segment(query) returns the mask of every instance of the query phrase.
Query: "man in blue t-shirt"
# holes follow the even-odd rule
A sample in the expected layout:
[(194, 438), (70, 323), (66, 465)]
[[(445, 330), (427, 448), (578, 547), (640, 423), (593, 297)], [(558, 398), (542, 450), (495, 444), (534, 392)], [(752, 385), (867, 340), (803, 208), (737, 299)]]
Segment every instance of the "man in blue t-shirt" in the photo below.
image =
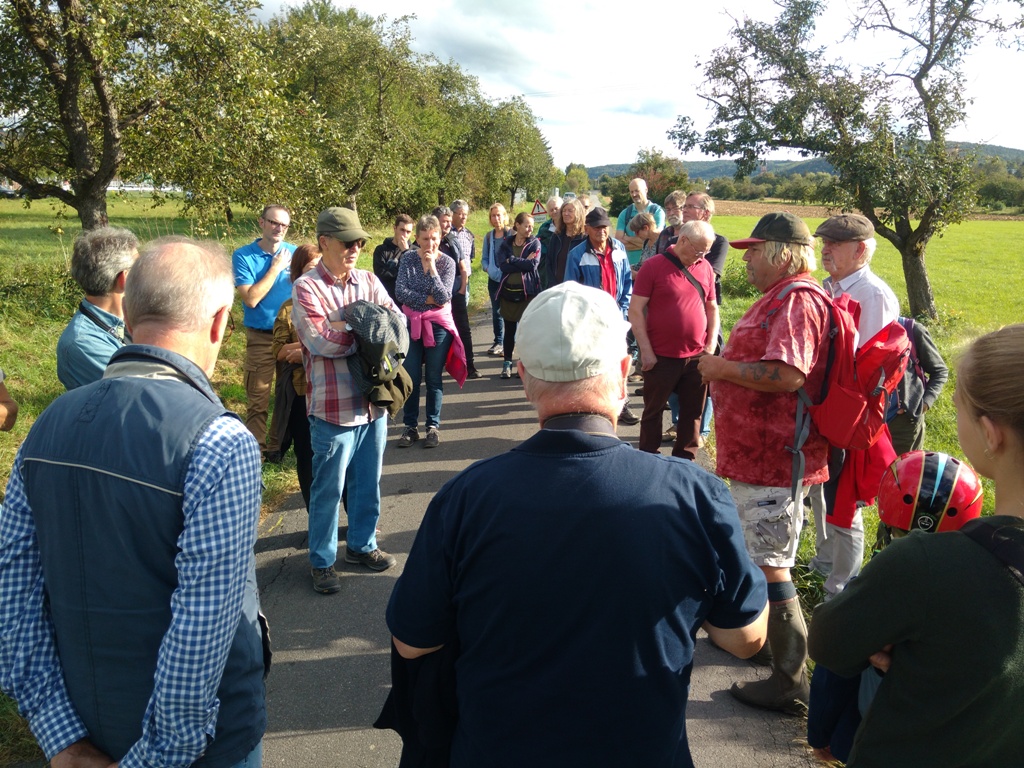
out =
[(640, 452), (616, 438), (615, 425), (624, 400), (630, 359), (625, 344), (626, 324), (614, 299), (602, 290), (569, 281), (542, 292), (530, 303), (518, 327), (519, 372), (527, 398), (537, 410), (541, 430), (517, 448), (472, 466), (448, 482), (431, 502), (387, 609), (387, 619), (397, 653), (414, 664), (418, 682), (409, 685), (398, 665), (395, 685), (415, 688), (405, 701), (443, 700), (453, 683), (458, 712), (431, 711), (431, 737), (437, 736), (437, 722), (453, 719), (450, 766), (599, 765), (653, 765), (692, 768), (684, 717), (696, 634), (702, 625), (716, 643), (739, 657), (749, 657), (763, 645), (767, 620), (766, 582), (746, 553), (736, 511), (722, 482), (693, 463)]
[(636, 266), (641, 259), (644, 240), (628, 227), (630, 222), (638, 213), (647, 212), (655, 218), (655, 230), (659, 231), (665, 227), (665, 211), (661, 206), (647, 199), (648, 189), (646, 181), (641, 178), (633, 178), (629, 184), (629, 191), (632, 203), (619, 213), (615, 238), (623, 243), (631, 266)]
[[(236, 250), (232, 256), (235, 287), (243, 300), (243, 321), (246, 331), (246, 354), (244, 366), (244, 383), (247, 401), (245, 424), (257, 440), (265, 458), (272, 461), (280, 461), (276, 423), (271, 423), (269, 443), (267, 437), (267, 416), (276, 363), (272, 350), (273, 326), (281, 305), (291, 297), (290, 264), (295, 245), (285, 242), (284, 238), (290, 225), (290, 214), (285, 206), (270, 204), (265, 207), (258, 220), (261, 236), (252, 243)], [(274, 422), (279, 417), (275, 411)]]

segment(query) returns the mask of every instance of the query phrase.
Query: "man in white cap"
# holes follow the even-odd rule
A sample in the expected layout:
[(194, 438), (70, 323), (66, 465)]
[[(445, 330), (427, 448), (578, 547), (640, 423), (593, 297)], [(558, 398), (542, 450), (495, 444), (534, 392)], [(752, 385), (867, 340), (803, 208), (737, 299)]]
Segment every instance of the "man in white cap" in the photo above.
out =
[[(516, 449), (471, 466), (447, 483), (431, 502), (389, 604), (387, 618), (397, 653), (427, 663), (444, 647), (458, 647), (458, 724), (451, 743), (452, 768), (491, 764), (499, 754), (504, 765), (692, 765), (686, 738), (685, 713), (696, 630), (702, 625), (716, 642), (739, 657), (749, 657), (763, 645), (766, 629), (766, 586), (746, 552), (735, 509), (723, 483), (691, 462), (636, 451), (614, 434), (630, 364), (621, 309), (607, 292), (568, 281), (543, 292), (526, 309), (517, 332), (518, 368), (527, 398), (536, 409), (541, 429)], [(429, 685), (446, 685), (450, 680), (438, 675)], [(625, 568), (610, 566), (625, 558)]]

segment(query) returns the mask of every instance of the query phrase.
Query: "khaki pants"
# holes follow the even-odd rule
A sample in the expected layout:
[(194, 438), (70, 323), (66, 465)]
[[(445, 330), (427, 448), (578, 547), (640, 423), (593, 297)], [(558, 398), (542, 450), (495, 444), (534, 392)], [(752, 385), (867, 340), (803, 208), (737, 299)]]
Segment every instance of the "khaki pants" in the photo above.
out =
[(245, 424), (257, 440), (262, 451), (271, 452), (278, 451), (277, 438), (277, 416), (276, 411), (271, 425), (270, 440), (267, 439), (267, 418), (275, 371), (276, 363), (272, 350), (273, 332), (246, 328), (247, 343), (244, 367), (244, 384), (247, 401)]

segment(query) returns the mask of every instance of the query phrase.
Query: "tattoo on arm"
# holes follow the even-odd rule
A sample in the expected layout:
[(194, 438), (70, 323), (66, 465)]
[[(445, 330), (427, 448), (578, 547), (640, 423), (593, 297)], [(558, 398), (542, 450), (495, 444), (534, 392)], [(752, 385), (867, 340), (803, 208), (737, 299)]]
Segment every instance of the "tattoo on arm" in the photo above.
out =
[(754, 382), (759, 382), (765, 380), (776, 382), (780, 382), (782, 378), (778, 365), (769, 366), (763, 362), (755, 363), (744, 363), (740, 365), (740, 375), (742, 379)]

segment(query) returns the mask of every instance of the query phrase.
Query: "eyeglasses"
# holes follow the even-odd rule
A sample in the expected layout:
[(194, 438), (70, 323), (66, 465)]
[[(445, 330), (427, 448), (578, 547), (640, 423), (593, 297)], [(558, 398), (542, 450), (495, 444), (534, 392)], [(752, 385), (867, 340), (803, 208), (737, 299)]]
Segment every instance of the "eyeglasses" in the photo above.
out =
[(710, 249), (702, 250), (698, 250), (691, 241), (687, 240), (687, 244), (694, 253), (698, 259), (705, 257), (709, 250)]
[(356, 247), (360, 249), (365, 248), (366, 240), (364, 239), (348, 240), (344, 240), (334, 235), (330, 235), (331, 238), (343, 244), (347, 250), (351, 250)]
[(695, 205), (689, 204), (684, 204), (683, 210), (702, 211), (707, 209), (702, 206)]
[(268, 219), (264, 219), (264, 222), (274, 228), (287, 229), (290, 227), (290, 223), (285, 223), (272, 220)]
[(224, 337), (224, 341), (230, 339), (235, 329), (235, 323), (233, 313), (229, 312), (228, 318), (228, 322), (226, 328)]

